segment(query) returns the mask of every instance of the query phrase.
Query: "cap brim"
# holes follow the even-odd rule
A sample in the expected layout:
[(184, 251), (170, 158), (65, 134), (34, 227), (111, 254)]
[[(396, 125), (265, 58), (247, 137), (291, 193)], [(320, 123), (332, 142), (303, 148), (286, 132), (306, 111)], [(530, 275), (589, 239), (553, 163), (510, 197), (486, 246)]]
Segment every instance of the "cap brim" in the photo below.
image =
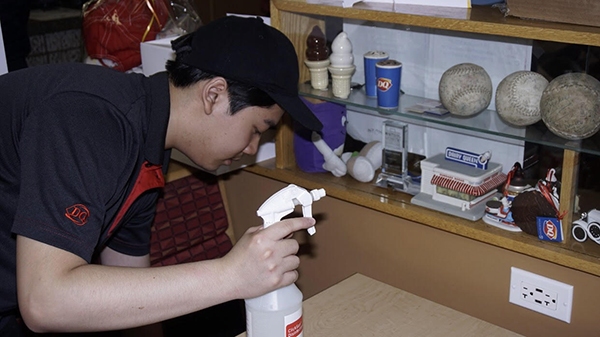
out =
[(268, 92), (267, 92), (278, 104), (282, 109), (289, 113), (294, 120), (306, 128), (312, 131), (321, 131), (323, 127), (321, 122), (297, 95), (295, 96), (290, 96)]

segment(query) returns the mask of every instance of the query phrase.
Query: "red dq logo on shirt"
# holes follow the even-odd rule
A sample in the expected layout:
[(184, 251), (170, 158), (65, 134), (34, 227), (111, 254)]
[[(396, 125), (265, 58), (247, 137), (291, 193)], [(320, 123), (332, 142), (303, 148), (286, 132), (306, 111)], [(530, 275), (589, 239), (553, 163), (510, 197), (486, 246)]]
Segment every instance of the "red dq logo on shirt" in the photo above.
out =
[(66, 210), (65, 216), (75, 223), (77, 225), (81, 226), (85, 224), (86, 223), (89, 216), (89, 211), (86, 206), (85, 206), (81, 204), (75, 204), (75, 205), (68, 207)]

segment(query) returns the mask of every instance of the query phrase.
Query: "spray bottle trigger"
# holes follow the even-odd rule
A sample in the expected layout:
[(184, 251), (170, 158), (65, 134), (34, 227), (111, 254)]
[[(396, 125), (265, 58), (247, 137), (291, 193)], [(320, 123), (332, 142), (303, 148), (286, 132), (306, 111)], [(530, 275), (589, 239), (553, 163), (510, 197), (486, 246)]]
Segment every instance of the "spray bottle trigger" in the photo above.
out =
[[(303, 217), (312, 217), (312, 206), (310, 205), (305, 205), (307, 206), (302, 206)], [(311, 236), (315, 234), (316, 232), (315, 226), (311, 226), (311, 227), (307, 229), (308, 232)]]
[[(310, 201), (307, 205), (302, 205), (303, 216), (306, 217), (312, 217), (312, 203), (313, 201), (317, 201), (319, 200), (326, 195), (326, 193), (324, 189), (314, 189), (309, 192), (310, 196)], [(307, 230), (310, 235), (314, 235), (316, 232), (316, 230), (314, 226), (311, 227), (307, 229)]]

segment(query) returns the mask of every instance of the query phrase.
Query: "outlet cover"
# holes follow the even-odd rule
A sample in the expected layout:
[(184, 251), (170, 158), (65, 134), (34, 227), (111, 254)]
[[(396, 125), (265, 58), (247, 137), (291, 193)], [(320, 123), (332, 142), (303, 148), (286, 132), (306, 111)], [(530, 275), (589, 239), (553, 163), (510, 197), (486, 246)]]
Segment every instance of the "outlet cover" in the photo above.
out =
[(510, 285), (509, 302), (569, 323), (571, 318), (573, 291), (573, 286), (526, 271), (511, 266), (511, 278)]

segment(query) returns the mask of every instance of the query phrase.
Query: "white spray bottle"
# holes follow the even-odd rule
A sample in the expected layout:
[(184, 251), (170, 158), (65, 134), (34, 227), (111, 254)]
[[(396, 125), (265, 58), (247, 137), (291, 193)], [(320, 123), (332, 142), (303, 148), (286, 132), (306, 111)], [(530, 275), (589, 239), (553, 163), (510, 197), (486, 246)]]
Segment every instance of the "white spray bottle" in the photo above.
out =
[[(302, 303), (303, 295), (294, 283), (255, 298), (245, 300), (247, 329), (247, 337), (302, 337)], [(280, 220), (293, 211), (296, 205), (302, 205), (303, 217), (312, 217), (312, 202), (324, 197), (326, 193), (324, 189), (316, 189), (309, 192), (303, 188), (290, 184), (273, 195), (262, 204), (257, 213), (263, 220), (263, 227), (265, 228)], [(308, 229), (309, 234), (313, 235), (316, 231), (314, 226)]]

